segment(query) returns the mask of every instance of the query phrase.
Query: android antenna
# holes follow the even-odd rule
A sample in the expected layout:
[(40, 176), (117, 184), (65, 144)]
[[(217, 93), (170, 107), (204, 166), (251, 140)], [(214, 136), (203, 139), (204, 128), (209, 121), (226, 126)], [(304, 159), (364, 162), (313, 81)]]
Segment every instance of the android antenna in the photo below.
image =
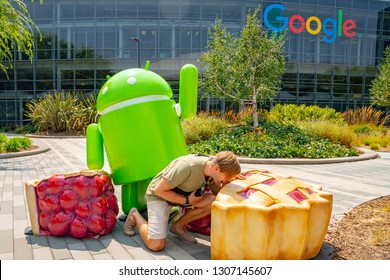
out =
[(150, 61), (146, 61), (145, 68), (145, 70), (148, 70), (150, 65)]

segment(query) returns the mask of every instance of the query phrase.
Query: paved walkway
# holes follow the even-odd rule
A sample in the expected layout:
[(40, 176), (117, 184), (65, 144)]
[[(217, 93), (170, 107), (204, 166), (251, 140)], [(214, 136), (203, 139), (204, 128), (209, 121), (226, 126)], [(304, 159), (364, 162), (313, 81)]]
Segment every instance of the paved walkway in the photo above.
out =
[[(125, 260), (136, 259), (146, 260), (151, 259), (178, 259), (182, 260), (203, 259), (210, 259), (210, 243), (208, 237), (197, 235), (199, 241), (198, 245), (187, 245), (169, 233), (166, 249), (161, 252), (155, 253), (145, 248), (139, 236), (127, 237), (122, 232), (123, 222), (118, 220), (116, 225), (110, 234), (96, 239), (78, 239), (65, 237), (50, 237), (25, 235), (25, 229), (30, 226), (27, 204), (24, 193), (24, 184), (27, 180), (38, 179), (57, 173), (65, 173), (87, 169), (85, 153), (85, 138), (65, 139), (52, 139), (34, 139), (34, 143), (41, 147), (47, 147), (52, 149), (45, 153), (25, 157), (5, 158), (0, 158), (0, 260), (23, 260), (80, 259), (84, 260), (99, 259), (121, 259)], [(390, 153), (380, 153), (380, 158), (362, 161), (329, 164), (301, 165), (242, 164), (242, 168), (249, 169), (264, 168), (279, 173), (291, 175), (306, 182), (322, 185), (324, 190), (330, 192), (334, 195), (332, 222), (336, 221), (345, 213), (353, 207), (371, 199), (390, 194)], [(116, 187), (116, 195), (120, 201), (120, 187)], [(322, 251), (316, 259), (326, 259)], [(107, 163), (103, 169), (109, 171)]]

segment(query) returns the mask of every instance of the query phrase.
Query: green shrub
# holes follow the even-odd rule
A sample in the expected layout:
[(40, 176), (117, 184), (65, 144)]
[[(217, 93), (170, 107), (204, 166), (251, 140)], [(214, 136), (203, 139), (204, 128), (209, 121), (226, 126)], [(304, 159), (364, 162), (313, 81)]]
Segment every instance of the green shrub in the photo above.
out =
[(389, 146), (390, 144), (390, 135), (383, 136), (381, 135), (377, 136), (373, 135), (371, 136), (360, 137), (360, 143), (364, 145), (365, 146), (371, 146), (369, 147), (375, 146), (373, 147), (378, 146), (378, 150), (380, 146), (385, 148)]
[(19, 150), (21, 150), (28, 149), (32, 144), (32, 142), (30, 138), (23, 136), (25, 137), (16, 137), (10, 138), (6, 137), (6, 135), (2, 133), (0, 133), (0, 151), (1, 153), (8, 152), (15, 152)]
[(18, 151), (19, 147), (19, 144), (18, 139), (14, 138), (11, 138), (6, 142), (5, 147), (6, 152), (14, 152)]
[(206, 140), (214, 135), (219, 133), (228, 127), (229, 125), (227, 122), (220, 118), (210, 116), (205, 113), (200, 113), (192, 119), (184, 120), (181, 121), (182, 126), (185, 139), (187, 144), (192, 144), (198, 141), (202, 140)]
[(387, 127), (383, 126), (378, 126), (373, 124), (367, 123), (369, 124), (359, 124), (351, 125), (350, 127), (356, 134), (360, 135), (375, 136), (379, 136), (383, 135), (384, 136), (386, 135), (388, 130)]
[(389, 146), (390, 142), (390, 136), (388, 133), (388, 128), (384, 126), (379, 126), (372, 124), (356, 124), (349, 127), (356, 133), (358, 141), (357, 140), (358, 145), (370, 146), (373, 149), (379, 150), (381, 146), (385, 148)]
[(320, 137), (329, 139), (331, 142), (340, 144), (349, 147), (355, 146), (358, 142), (356, 134), (351, 128), (346, 125), (334, 123), (327, 121), (317, 121), (315, 122), (301, 122), (297, 124), (300, 128), (309, 133)]
[(56, 92), (53, 94), (48, 94), (44, 97), (39, 98), (38, 100), (34, 100), (27, 104), (27, 111), (26, 115), (36, 126), (38, 131), (66, 132), (75, 131), (81, 131), (85, 134), (86, 127), (91, 123), (97, 121), (96, 103), (96, 99), (95, 95), (91, 95), (85, 96), (81, 94), (72, 94), (69, 92)]
[(14, 133), (16, 134), (20, 134), (31, 133), (36, 131), (35, 126), (31, 124), (26, 125), (20, 126), (19, 126), (14, 129)]
[(7, 138), (5, 134), (4, 133), (0, 133), (0, 153), (4, 152), (5, 150), (5, 145), (8, 139)]
[(342, 124), (345, 121), (341, 114), (334, 109), (326, 107), (327, 108), (323, 108), (316, 106), (307, 106), (303, 104), (299, 106), (294, 104), (287, 104), (283, 105), (277, 104), (270, 110), (269, 119), (271, 121), (285, 122), (293, 124), (302, 121), (328, 121), (334, 123)]
[(262, 126), (254, 129), (250, 126), (234, 128), (230, 130), (226, 130), (206, 141), (204, 140), (189, 146), (189, 152), (194, 153), (214, 154), (224, 150), (229, 150), (240, 156), (262, 158), (327, 158), (353, 156), (359, 155), (355, 150), (341, 145), (333, 143), (328, 139), (321, 138), (306, 132), (296, 126), (292, 125), (275, 122), (264, 122)]

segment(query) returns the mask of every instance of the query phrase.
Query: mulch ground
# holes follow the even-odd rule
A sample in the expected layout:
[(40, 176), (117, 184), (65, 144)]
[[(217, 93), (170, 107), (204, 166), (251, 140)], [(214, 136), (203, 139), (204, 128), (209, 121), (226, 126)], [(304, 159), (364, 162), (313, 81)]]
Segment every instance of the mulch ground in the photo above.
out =
[(384, 196), (364, 203), (356, 207), (349, 212), (334, 226), (330, 228), (324, 241), (333, 247), (334, 251), (330, 258), (338, 260), (344, 259), (347, 260), (390, 260), (390, 196)]

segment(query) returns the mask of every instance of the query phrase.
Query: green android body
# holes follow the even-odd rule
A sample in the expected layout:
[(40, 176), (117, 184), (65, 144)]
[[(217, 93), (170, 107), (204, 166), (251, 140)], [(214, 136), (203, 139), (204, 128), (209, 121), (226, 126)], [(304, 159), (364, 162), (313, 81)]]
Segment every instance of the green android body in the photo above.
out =
[(101, 169), (104, 164), (103, 144), (104, 145), (113, 180), (116, 185), (122, 185), (122, 210), (126, 215), (133, 206), (141, 210), (146, 208), (144, 196), (147, 187), (152, 178), (159, 172), (172, 160), (180, 156), (187, 154), (187, 150), (178, 114), (184, 118), (192, 118), (196, 113), (198, 73), (196, 67), (192, 65), (184, 65), (180, 73), (179, 105), (170, 99), (173, 94), (169, 85), (162, 77), (148, 70), (148, 63), (145, 69), (130, 69), (119, 72), (107, 81), (103, 86), (97, 98), (97, 109), (100, 115), (99, 124), (91, 124), (87, 130), (87, 163), (89, 169)]

